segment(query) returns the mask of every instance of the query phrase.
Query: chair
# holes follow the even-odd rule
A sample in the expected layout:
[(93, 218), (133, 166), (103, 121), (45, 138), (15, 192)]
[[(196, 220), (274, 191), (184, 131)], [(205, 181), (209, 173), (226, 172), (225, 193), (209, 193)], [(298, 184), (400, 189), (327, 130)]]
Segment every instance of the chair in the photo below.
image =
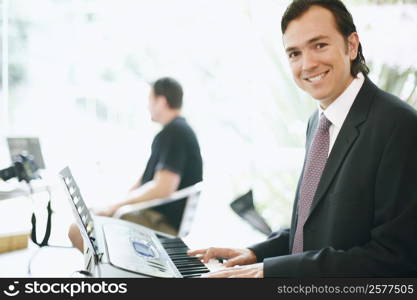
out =
[(194, 217), (198, 202), (199, 197), (201, 193), (202, 187), (202, 181), (193, 185), (174, 192), (171, 196), (167, 198), (155, 199), (148, 201), (129, 205), (125, 205), (119, 208), (114, 215), (115, 218), (122, 218), (126, 214), (163, 205), (186, 198), (186, 202), (181, 221), (180, 227), (177, 236), (182, 238), (189, 234)]
[(253, 193), (251, 189), (245, 194), (240, 196), (233, 201), (230, 205), (233, 211), (247, 222), (254, 228), (262, 233), (266, 235), (269, 235), (273, 232), (262, 216), (257, 212), (253, 202)]

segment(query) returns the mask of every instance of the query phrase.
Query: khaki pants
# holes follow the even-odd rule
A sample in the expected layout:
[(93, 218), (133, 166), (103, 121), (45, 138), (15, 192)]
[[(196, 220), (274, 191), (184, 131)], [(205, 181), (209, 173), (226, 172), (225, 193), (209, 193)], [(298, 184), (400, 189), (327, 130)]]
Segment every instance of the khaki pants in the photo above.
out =
[(169, 234), (173, 235), (177, 235), (178, 231), (169, 223), (164, 215), (154, 210), (150, 209), (139, 211), (126, 214), (126, 215), (122, 216), (122, 219), (128, 221), (139, 224), (148, 228), (159, 231)]

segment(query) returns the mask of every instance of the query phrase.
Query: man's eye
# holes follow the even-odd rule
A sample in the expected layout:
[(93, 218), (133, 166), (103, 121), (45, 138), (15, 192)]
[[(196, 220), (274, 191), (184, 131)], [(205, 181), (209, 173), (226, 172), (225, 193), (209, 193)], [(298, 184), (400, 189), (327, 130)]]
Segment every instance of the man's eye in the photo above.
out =
[(292, 59), (290, 58), (294, 58), (298, 56), (299, 56), (300, 53), (297, 51), (293, 51), (295, 52), (290, 52), (288, 55), (289, 58)]
[(327, 46), (327, 44), (325, 43), (318, 43), (317, 45), (316, 43), (316, 48), (319, 49), (321, 49)]

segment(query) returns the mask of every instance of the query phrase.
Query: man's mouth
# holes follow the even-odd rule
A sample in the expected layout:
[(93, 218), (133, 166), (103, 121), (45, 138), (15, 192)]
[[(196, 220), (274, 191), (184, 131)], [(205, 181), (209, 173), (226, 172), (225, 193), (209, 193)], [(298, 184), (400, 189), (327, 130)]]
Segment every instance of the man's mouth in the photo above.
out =
[(306, 77), (303, 79), (311, 83), (315, 83), (321, 80), (326, 76), (329, 71), (327, 71), (320, 73), (320, 74), (308, 77)]

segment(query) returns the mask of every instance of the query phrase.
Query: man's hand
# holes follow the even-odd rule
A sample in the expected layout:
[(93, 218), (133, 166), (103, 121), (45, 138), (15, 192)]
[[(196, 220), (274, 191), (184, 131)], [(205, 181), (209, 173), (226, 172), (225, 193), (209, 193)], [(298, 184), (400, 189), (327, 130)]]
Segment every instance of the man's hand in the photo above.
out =
[(93, 213), (99, 216), (112, 217), (115, 213), (120, 207), (119, 205), (111, 205), (106, 208), (94, 211), (93, 209)]
[(256, 263), (258, 264), (254, 264), (245, 266), (237, 266), (223, 269), (223, 270), (218, 271), (214, 272), (206, 273), (201, 276), (203, 278), (262, 278), (264, 277), (263, 270), (263, 263)]
[(221, 248), (210, 247), (210, 248), (195, 250), (190, 250), (187, 254), (191, 256), (196, 256), (201, 259), (204, 263), (208, 263), (209, 260), (213, 258), (224, 258), (228, 260), (223, 264), (226, 267), (231, 267), (237, 265), (244, 265), (253, 264), (257, 262), (256, 256), (252, 250), (248, 249)]

